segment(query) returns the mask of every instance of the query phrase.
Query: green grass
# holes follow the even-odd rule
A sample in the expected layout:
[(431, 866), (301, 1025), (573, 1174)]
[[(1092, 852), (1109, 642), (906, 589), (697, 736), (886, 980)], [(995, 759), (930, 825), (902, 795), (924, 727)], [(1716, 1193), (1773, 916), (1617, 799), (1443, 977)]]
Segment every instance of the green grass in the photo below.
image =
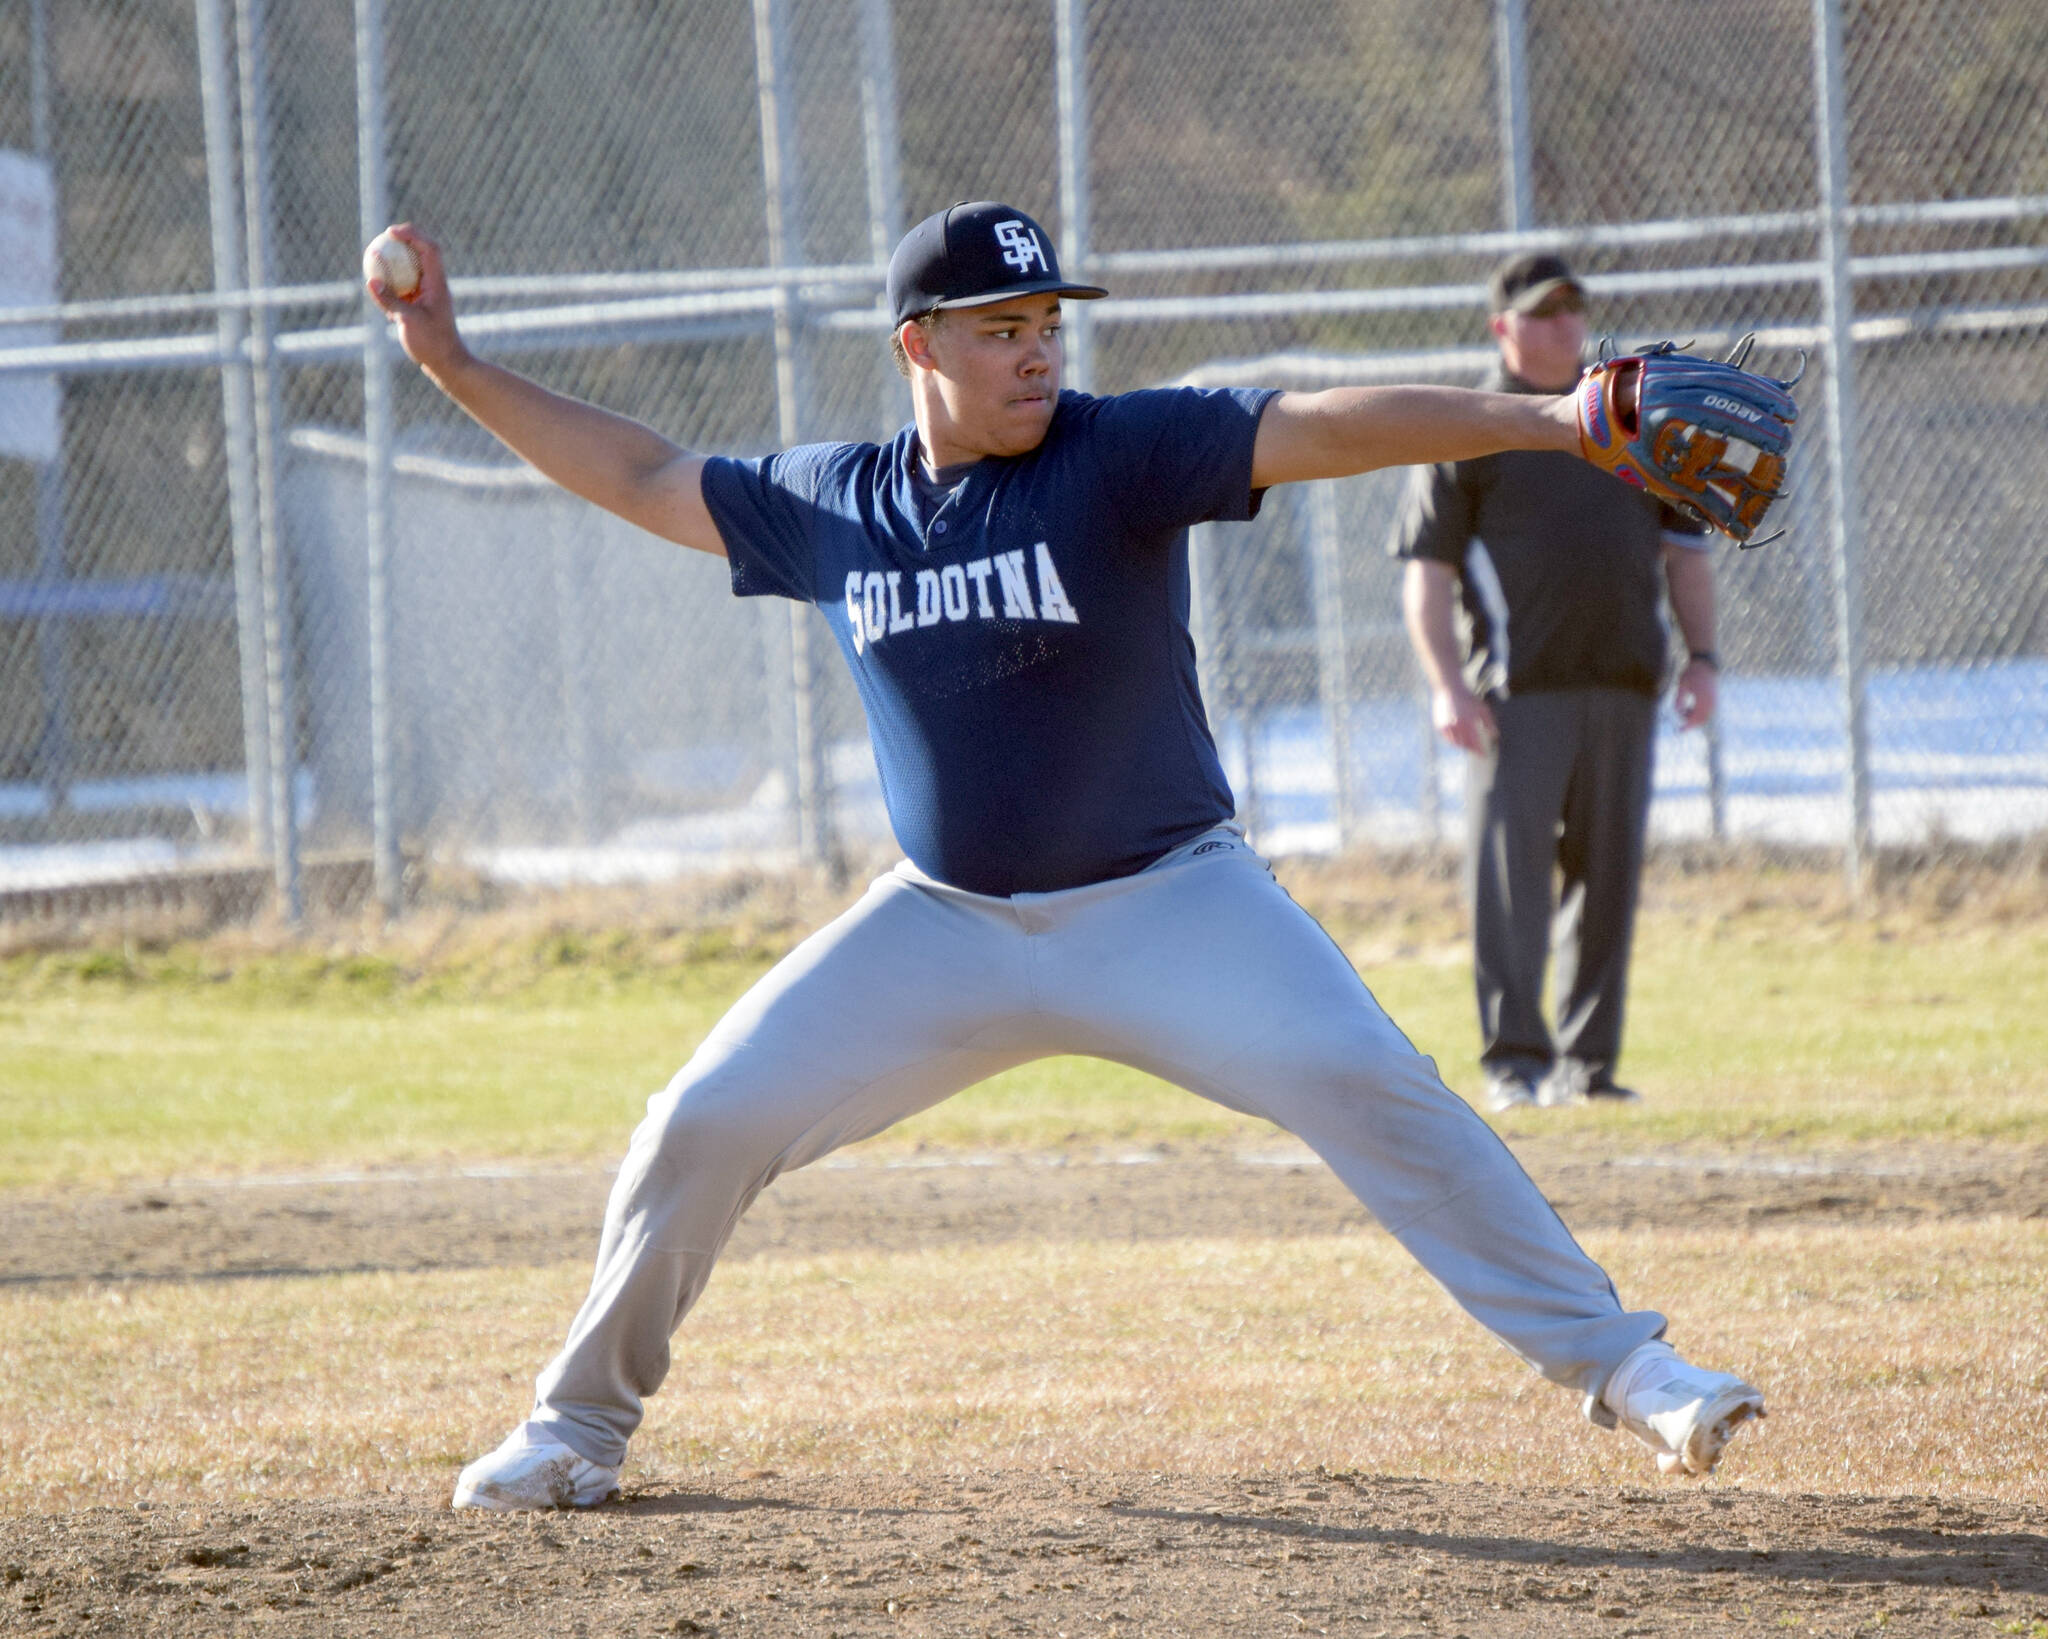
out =
[[(553, 930), (476, 958), (409, 963), (389, 954), (237, 953), (186, 945), (150, 954), (111, 949), (0, 961), (0, 1187), (490, 1158), (541, 1161), (614, 1157), (647, 1096), (661, 1088), (724, 1008), (767, 967), (777, 944), (698, 934), (653, 945), (630, 934)], [(1514, 1117), (1521, 1131), (1545, 1123), (1628, 1130), (1640, 1142), (1827, 1144), (1932, 1139), (2048, 1142), (2048, 1010), (2041, 1006), (2048, 933), (2036, 920), (1968, 927), (1825, 921), (1769, 907), (1709, 917), (1649, 912), (1640, 926), (1625, 1076), (1649, 1097), (1634, 1109)], [(877, 1145), (979, 1148), (1216, 1140), (1270, 1132), (1133, 1072), (1087, 1060), (1051, 1060), (1007, 1074), (886, 1134)], [(1478, 1087), (1469, 970), (1461, 948), (1368, 957), (1365, 976), (1388, 1010), (1461, 1092)]]
[[(2048, 1142), (2048, 1011), (2043, 1008), (2048, 928), (1916, 929), (1912, 937), (1862, 925), (1815, 926), (1777, 917), (1734, 918), (1704, 932), (1675, 917), (1647, 915), (1639, 927), (1621, 1079), (1647, 1095), (1643, 1106), (1573, 1113), (1578, 1125), (1630, 1129), (1648, 1143), (1780, 1141), (1811, 1144), (1947, 1139)], [(1452, 1044), (1438, 1062), (1453, 1086), (1469, 1093), (1478, 1083), (1468, 965), (1443, 969), (1402, 962), (1367, 974), (1382, 1002), (1419, 1045)], [(1554, 1119), (1546, 1112), (1517, 1118), (1520, 1131)]]

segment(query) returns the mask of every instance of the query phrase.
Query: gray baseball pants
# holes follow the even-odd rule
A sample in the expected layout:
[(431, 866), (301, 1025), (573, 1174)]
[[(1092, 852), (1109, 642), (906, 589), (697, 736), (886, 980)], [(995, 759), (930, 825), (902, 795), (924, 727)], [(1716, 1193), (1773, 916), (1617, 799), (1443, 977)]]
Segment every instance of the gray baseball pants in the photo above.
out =
[(1468, 1313), (1554, 1382), (1591, 1395), (1628, 1352), (1664, 1331), (1662, 1315), (1624, 1311), (1607, 1276), (1583, 1251), (1504, 1145), (1390, 1021), (1335, 944), (1289, 897), (1235, 827), (1220, 827), (1130, 877), (1054, 893), (989, 898), (938, 884), (906, 862), (876, 880), (857, 904), (795, 949), (732, 1008), (666, 1089), (651, 1099), (610, 1197), (593, 1283), (560, 1355), (540, 1375), (531, 1423), (594, 1462), (616, 1468), (670, 1362), (670, 1336), (697, 1298), (739, 1216), (774, 1177), (879, 1131), (999, 1071), (1046, 1055), (1081, 1054), (1122, 1062), (1299, 1135)]
[[(1468, 759), (1467, 889), (1473, 910), (1475, 986), (1482, 1042), (1481, 1063), (1490, 1073), (1515, 1072), (1539, 1082), (1559, 1058), (1578, 1062), (1596, 1084), (1611, 1082), (1620, 1056), (1629, 965), (1652, 788), (1656, 700), (1616, 687), (1541, 691), (1492, 701), (1499, 735), (1488, 755)], [(1557, 1026), (1554, 1040), (1542, 1013), (1545, 969), (1554, 935), (1557, 967)]]

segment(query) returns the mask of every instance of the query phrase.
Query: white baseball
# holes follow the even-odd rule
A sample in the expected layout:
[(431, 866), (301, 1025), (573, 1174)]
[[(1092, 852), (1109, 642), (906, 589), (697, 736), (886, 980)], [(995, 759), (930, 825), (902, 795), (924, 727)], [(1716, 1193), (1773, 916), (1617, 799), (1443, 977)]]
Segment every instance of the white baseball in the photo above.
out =
[(366, 248), (363, 255), (364, 280), (380, 280), (390, 294), (402, 300), (410, 299), (419, 289), (421, 271), (417, 253), (405, 242), (386, 231), (377, 235)]

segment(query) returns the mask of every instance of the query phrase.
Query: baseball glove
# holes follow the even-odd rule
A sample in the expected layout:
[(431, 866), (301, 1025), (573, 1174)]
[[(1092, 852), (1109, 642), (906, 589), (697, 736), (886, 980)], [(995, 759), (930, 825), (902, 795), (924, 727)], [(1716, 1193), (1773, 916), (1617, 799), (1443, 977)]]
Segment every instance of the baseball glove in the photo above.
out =
[(1695, 356), (1666, 341), (1635, 355), (1602, 358), (1584, 372), (1576, 392), (1581, 454), (1628, 484), (1645, 490), (1748, 547), (1766, 544), (1752, 537), (1782, 489), (1797, 406), (1788, 391), (1800, 377), (1783, 381), (1743, 369), (1753, 337), (1745, 337), (1724, 361)]

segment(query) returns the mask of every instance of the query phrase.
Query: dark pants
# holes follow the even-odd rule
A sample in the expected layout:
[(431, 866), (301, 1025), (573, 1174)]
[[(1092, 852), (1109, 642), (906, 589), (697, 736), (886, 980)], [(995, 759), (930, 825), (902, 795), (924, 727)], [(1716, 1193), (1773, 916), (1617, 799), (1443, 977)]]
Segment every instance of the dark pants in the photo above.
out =
[[(1491, 1074), (1515, 1071), (1539, 1081), (1560, 1058), (1578, 1062), (1594, 1087), (1612, 1081), (1621, 1046), (1627, 974), (1651, 787), (1656, 701), (1630, 690), (1594, 688), (1539, 692), (1491, 702), (1500, 733), (1492, 754), (1468, 759), (1468, 896), (1473, 910), (1476, 990), (1482, 1039), (1481, 1065)], [(1546, 1026), (1541, 1006), (1554, 911), (1558, 973), (1556, 1034)], [(1562, 899), (1553, 900), (1553, 872), (1561, 873)]]

